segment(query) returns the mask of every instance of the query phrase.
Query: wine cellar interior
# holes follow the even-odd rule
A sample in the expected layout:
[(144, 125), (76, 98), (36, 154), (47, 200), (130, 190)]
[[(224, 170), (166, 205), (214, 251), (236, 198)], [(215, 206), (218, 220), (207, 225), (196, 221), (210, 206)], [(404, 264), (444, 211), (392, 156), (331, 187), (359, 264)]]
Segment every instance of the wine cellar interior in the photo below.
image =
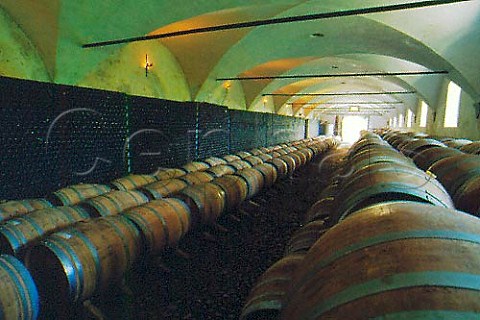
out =
[(480, 58), (480, 0), (264, 0), (134, 1), (0, 0), (0, 276), (0, 319), (229, 319), (254, 320), (331, 319), (480, 319)]

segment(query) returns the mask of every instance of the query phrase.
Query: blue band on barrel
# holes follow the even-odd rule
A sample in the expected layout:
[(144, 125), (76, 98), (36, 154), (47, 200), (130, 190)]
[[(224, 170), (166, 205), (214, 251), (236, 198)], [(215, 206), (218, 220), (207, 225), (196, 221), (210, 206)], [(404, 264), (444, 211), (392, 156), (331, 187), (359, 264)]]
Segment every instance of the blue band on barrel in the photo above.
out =
[(349, 287), (328, 298), (323, 300), (317, 305), (306, 315), (305, 319), (316, 319), (325, 313), (344, 304), (369, 296), (389, 291), (407, 288), (427, 286), (444, 287), (480, 291), (480, 275), (457, 272), (433, 271), (427, 271), (423, 272), (401, 273), (376, 279), (355, 285)]
[(434, 239), (453, 240), (471, 242), (476, 244), (480, 244), (480, 235), (472, 234), (449, 230), (411, 230), (409, 231), (402, 231), (383, 234), (369, 238), (357, 243), (352, 244), (344, 248), (340, 249), (325, 259), (322, 260), (315, 264), (311, 269), (298, 283), (301, 284), (308, 279), (311, 275), (316, 273), (323, 268), (340, 258), (356, 251), (376, 245), (399, 240), (414, 239)]
[[(2, 255), (0, 259), (0, 266), (8, 272), (16, 282), (20, 282), (21, 285), (18, 291), (21, 296), (22, 303), (23, 309), (28, 314), (24, 315), (26, 319), (35, 319), (38, 317), (39, 309), (39, 298), (37, 288), (29, 272), (21, 262), (15, 258), (11, 256), (6, 255)], [(0, 318), (3, 319), (2, 310), (0, 310)]]
[[(73, 232), (71, 233), (83, 240), (84, 244), (87, 246), (91, 253), (94, 261), (94, 264), (96, 272), (96, 283), (98, 286), (100, 276), (102, 272), (100, 260), (97, 249), (96, 248), (93, 244), (88, 237), (87, 237), (81, 232), (78, 230), (74, 229), (70, 231)], [(84, 293), (83, 290), (83, 277), (82, 278), (82, 293), (83, 298), (89, 298), (85, 296), (83, 296)], [(82, 274), (83, 275), (83, 271)]]
[(69, 301), (76, 301), (78, 300), (83, 289), (83, 267), (81, 263), (75, 253), (71, 249), (68, 244), (64, 244), (63, 241), (56, 241), (62, 239), (48, 239), (43, 242), (43, 245), (50, 249), (57, 257), (59, 259), (65, 273), (69, 287)]

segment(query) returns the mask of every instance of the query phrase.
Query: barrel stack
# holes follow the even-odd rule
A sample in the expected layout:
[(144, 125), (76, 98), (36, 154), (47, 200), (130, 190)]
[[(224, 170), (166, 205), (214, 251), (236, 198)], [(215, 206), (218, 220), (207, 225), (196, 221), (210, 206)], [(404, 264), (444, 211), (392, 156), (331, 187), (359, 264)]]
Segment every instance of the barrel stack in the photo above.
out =
[(336, 141), (328, 138), (316, 138), (264, 148), (190, 162), (178, 168), (163, 169), (151, 174), (131, 174), (103, 184), (84, 184), (67, 186), (42, 198), (7, 202), (0, 205), (0, 212), (3, 222), (0, 226), (0, 250), (15, 256), (7, 259), (19, 271), (13, 280), (18, 287), (9, 287), (8, 294), (1, 298), (2, 306), (17, 305), (15, 309), (2, 308), (3, 312), (18, 313), (18, 318), (33, 319), (39, 315), (43, 318), (60, 317), (68, 318), (72, 316), (71, 310), (81, 306), (83, 302), (120, 284), (124, 276), (136, 262), (146, 258), (158, 256), (168, 248), (174, 248), (190, 230), (206, 225), (213, 225), (220, 216), (233, 211), (244, 201), (271, 187), (279, 179), (284, 179), (317, 156), (336, 146)]

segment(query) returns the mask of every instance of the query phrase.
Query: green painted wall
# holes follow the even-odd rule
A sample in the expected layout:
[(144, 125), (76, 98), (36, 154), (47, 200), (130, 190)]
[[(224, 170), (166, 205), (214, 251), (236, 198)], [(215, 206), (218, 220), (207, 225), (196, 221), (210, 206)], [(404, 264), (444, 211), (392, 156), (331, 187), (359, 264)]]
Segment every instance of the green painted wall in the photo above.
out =
[(218, 83), (217, 87), (207, 96), (204, 96), (203, 99), (197, 101), (205, 102), (223, 106), (227, 106), (229, 109), (242, 110), (246, 110), (246, 102), (244, 93), (241, 84), (237, 81), (230, 81), (228, 82)]

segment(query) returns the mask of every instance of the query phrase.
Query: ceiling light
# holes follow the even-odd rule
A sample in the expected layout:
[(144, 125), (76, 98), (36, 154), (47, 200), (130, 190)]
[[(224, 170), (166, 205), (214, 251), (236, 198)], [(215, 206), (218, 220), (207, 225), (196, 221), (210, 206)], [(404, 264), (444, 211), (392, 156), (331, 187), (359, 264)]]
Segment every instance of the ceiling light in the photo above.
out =
[(358, 106), (353, 106), (349, 108), (350, 112), (359, 112), (360, 111)]

